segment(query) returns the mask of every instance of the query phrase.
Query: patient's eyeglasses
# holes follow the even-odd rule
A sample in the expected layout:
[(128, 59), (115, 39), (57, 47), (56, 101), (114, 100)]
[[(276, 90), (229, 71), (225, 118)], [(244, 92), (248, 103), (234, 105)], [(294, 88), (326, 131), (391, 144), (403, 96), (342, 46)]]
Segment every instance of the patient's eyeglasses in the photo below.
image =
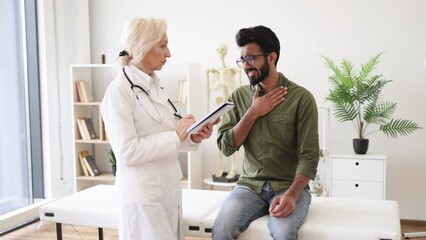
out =
[(256, 57), (261, 56), (266, 56), (270, 54), (271, 53), (260, 53), (262, 54), (252, 55), (248, 55), (245, 57), (241, 57), (240, 59), (236, 60), (238, 67), (243, 68), (244, 63), (246, 62), (250, 65), (253, 66), (255, 63)]

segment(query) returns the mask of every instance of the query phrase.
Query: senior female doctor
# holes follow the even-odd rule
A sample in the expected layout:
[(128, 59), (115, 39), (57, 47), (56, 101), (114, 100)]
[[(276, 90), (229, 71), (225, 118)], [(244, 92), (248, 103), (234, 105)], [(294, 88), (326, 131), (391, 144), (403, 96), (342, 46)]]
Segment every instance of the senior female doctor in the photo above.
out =
[(166, 240), (183, 239), (180, 180), (182, 176), (178, 158), (178, 151), (196, 150), (202, 140), (211, 136), (213, 125), (218, 123), (220, 118), (213, 124), (208, 124), (195, 134), (188, 136), (186, 129), (196, 121), (192, 115), (180, 116), (167, 94), (155, 72), (161, 69), (171, 55), (168, 46), (168, 38), (166, 33), (167, 23), (161, 19), (134, 18), (127, 24), (123, 36), (125, 50), (120, 53), (121, 67), (119, 76), (108, 86), (101, 105), (101, 112), (109, 140), (117, 158), (116, 187), (119, 201), (118, 212), (118, 231), (120, 240)]

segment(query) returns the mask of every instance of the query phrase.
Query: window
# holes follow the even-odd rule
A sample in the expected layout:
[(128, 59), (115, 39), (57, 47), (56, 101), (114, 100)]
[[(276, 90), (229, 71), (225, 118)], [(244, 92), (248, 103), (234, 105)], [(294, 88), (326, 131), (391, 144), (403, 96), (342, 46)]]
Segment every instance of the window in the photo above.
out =
[(3, 56), (0, 60), (0, 111), (2, 116), (0, 119), (0, 215), (30, 205), (44, 196), (43, 185), (42, 165), (41, 130), (38, 63), (36, 17), (36, 5), (35, 0), (25, 0), (21, 1), (11, 0), (1, 0), (0, 5), (1, 12), (0, 17), (0, 31), (4, 33), (0, 39), (0, 51)]

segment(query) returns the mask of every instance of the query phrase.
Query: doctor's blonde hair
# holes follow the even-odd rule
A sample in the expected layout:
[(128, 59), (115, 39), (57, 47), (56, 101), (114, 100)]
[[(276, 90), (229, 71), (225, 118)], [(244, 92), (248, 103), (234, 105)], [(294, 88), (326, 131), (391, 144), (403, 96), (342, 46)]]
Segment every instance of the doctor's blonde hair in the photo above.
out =
[(146, 55), (163, 37), (166, 33), (167, 29), (167, 24), (164, 19), (150, 18), (144, 18), (138, 17), (136, 18), (132, 18), (127, 24), (123, 32), (122, 36), (122, 40), (124, 45), (124, 50), (129, 54), (120, 57), (122, 65), (137, 65), (143, 60)]

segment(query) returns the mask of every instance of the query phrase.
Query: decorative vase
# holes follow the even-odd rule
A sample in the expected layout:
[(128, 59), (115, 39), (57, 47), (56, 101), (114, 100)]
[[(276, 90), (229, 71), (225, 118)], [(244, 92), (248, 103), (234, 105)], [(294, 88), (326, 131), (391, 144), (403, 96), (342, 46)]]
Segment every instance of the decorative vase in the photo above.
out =
[(112, 165), (112, 170), (113, 176), (116, 176), (116, 165)]
[(354, 152), (357, 154), (366, 154), (368, 149), (369, 143), (369, 139), (361, 139), (355, 138), (357, 139), (353, 139), (353, 144)]

